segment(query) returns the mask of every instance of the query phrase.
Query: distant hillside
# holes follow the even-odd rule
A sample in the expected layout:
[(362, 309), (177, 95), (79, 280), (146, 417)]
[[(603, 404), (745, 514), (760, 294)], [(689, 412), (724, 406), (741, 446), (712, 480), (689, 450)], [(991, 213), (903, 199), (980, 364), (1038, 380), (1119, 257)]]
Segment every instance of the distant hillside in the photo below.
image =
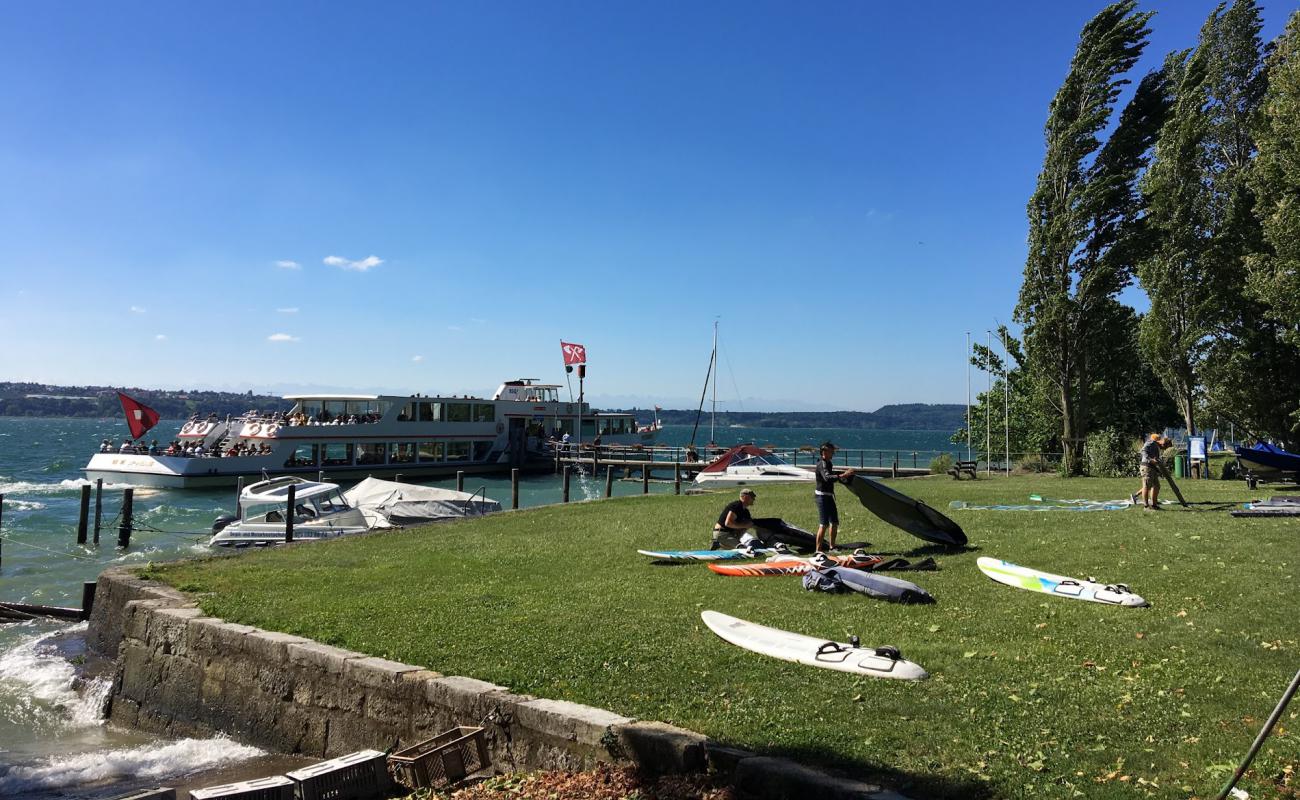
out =
[(159, 412), (164, 419), (184, 419), (197, 412), (216, 413), (220, 416), (241, 414), (251, 409), (267, 411), (288, 409), (290, 404), (280, 397), (226, 392), (154, 390), (131, 387), (77, 386), (61, 386), (32, 383), (0, 383), (0, 416), (109, 418), (121, 416), (123, 412), (115, 393), (120, 390)]
[[(288, 409), (291, 404), (276, 396), (226, 392), (143, 389), (132, 387), (72, 386), (0, 382), (0, 416), (109, 418), (120, 416), (122, 412), (115, 393), (120, 390), (158, 411), (166, 419), (184, 419), (197, 412), (237, 415), (252, 409), (267, 411)], [(965, 406), (952, 404), (903, 404), (884, 406), (874, 412), (718, 412), (717, 423), (724, 426), (738, 425), (750, 428), (843, 428), (852, 429), (953, 431), (964, 425)], [(697, 419), (695, 410), (661, 410), (658, 417), (666, 424), (691, 425)], [(654, 417), (651, 409), (629, 409), (644, 425)], [(700, 420), (708, 425), (707, 410)]]
[[(738, 425), (751, 428), (832, 428), (878, 430), (918, 430), (950, 432), (964, 426), (965, 406), (954, 404), (900, 404), (884, 406), (874, 412), (839, 411), (833, 412), (718, 412), (717, 423), (725, 426)], [(690, 425), (695, 422), (697, 412), (693, 410), (660, 410), (659, 417), (666, 424)], [(640, 420), (650, 415), (643, 409), (632, 409)], [(708, 424), (709, 414), (707, 409), (701, 417), (702, 424)]]

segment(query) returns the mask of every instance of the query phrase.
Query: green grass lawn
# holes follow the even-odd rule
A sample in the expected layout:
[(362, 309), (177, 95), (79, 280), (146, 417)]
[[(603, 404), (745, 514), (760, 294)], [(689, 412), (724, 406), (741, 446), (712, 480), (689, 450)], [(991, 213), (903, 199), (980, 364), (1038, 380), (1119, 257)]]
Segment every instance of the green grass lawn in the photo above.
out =
[[(949, 501), (1025, 503), (1028, 496), (1127, 498), (1136, 481), (1032, 476), (957, 482), (945, 477), (890, 482), (952, 516), (970, 536), (971, 548), (950, 554), (883, 524), (841, 489), (842, 541), (869, 539), (877, 552), (939, 560), (940, 572), (898, 574), (922, 585), (938, 600), (933, 606), (898, 606), (866, 598), (807, 593), (794, 577), (728, 578), (696, 565), (653, 565), (635, 550), (707, 547), (712, 520), (731, 495), (636, 497), (528, 510), (479, 520), (153, 568), (153, 575), (202, 596), (202, 608), (213, 615), (505, 686), (522, 693), (572, 700), (700, 731), (725, 742), (835, 767), (921, 797), (1213, 797), (1250, 744), (1300, 663), (1297, 586), (1300, 520), (1232, 519), (1226, 511), (1190, 510), (1091, 512), (947, 511)], [(863, 678), (773, 660), (726, 644), (700, 623), (703, 608), (831, 640), (857, 633), (865, 645), (893, 644), (932, 673), (928, 681), (912, 683)], [(975, 568), (980, 554), (1077, 577), (1127, 583), (1153, 605), (1144, 609), (1118, 608), (1031, 593), (993, 583)], [(1291, 708), (1242, 785), (1256, 798), (1296, 796), (1300, 767), (1299, 708)], [(808, 529), (817, 521), (809, 487), (761, 488), (755, 516), (779, 516)], [(1245, 501), (1252, 495), (1241, 482), (1183, 481), (1188, 500)]]

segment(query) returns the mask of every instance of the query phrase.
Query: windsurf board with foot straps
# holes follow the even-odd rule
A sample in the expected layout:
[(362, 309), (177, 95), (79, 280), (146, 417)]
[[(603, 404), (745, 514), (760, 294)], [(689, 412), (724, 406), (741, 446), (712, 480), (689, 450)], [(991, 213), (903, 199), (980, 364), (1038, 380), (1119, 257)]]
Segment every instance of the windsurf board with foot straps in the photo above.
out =
[[(801, 575), (814, 568), (814, 560), (788, 555), (773, 555), (765, 563), (753, 564), (730, 564), (708, 563), (709, 569), (721, 575), (752, 577), (788, 575)], [(856, 552), (852, 554), (830, 556), (825, 554), (819, 554), (827, 566), (842, 566), (856, 568), (869, 568), (884, 561), (882, 556)]]
[(855, 636), (850, 643), (830, 641), (761, 625), (707, 609), (701, 613), (702, 621), (716, 634), (725, 641), (753, 652), (796, 663), (855, 674), (883, 678), (919, 681), (929, 677), (928, 673), (916, 663), (903, 659), (901, 653), (894, 647), (861, 647)]
[[(926, 590), (914, 583), (901, 579), (862, 570), (842, 567), (828, 567), (817, 570), (821, 576), (830, 577), (848, 590), (875, 598), (908, 604), (924, 604), (933, 603), (934, 599)], [(805, 578), (805, 588), (808, 588), (808, 581), (813, 578)]]
[(1105, 584), (1089, 580), (1080, 580), (1043, 572), (989, 557), (981, 557), (977, 559), (978, 568), (991, 579), (1010, 586), (1053, 595), (1112, 605), (1131, 607), (1141, 607), (1150, 605), (1145, 599), (1134, 593), (1124, 584)]
[(659, 551), (637, 550), (639, 554), (658, 560), (679, 562), (737, 560), (784, 554), (788, 554), (788, 550), (777, 548), (738, 548), (736, 549)]
[(939, 512), (922, 502), (909, 497), (872, 479), (856, 474), (847, 486), (865, 507), (882, 520), (912, 535), (927, 541), (958, 548), (967, 544), (967, 538), (960, 526)]

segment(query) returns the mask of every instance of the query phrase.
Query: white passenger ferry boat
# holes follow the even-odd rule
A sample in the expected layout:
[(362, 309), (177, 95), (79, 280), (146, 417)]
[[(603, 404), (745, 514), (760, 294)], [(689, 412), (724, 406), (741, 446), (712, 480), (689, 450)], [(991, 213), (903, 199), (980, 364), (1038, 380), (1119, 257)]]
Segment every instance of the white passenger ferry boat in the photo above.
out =
[(527, 378), (504, 382), (490, 400), (476, 397), (312, 394), (285, 396), (294, 405), (290, 411), (274, 414), (250, 413), (237, 418), (195, 417), (184, 423), (176, 437), (182, 445), (200, 449), (201, 455), (102, 452), (94, 455), (84, 469), (87, 479), (147, 486), (179, 488), (233, 485), (239, 477), (272, 474), (297, 474), (313, 478), (323, 471), (332, 480), (359, 480), (368, 476), (389, 477), (399, 474), (410, 478), (546, 466), (554, 456), (554, 449), (567, 435), (570, 448), (600, 439), (600, 444), (652, 444), (660, 429), (659, 421), (639, 427), (633, 414), (593, 412), (587, 403), (560, 401), (559, 384), (543, 384)]

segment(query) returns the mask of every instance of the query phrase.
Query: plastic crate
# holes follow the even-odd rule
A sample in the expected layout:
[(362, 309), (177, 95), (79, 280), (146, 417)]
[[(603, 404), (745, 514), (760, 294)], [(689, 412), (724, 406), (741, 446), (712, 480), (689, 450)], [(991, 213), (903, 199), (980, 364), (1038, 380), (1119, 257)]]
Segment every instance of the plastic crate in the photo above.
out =
[(190, 800), (294, 800), (294, 782), (285, 776), (275, 776), (259, 779), (190, 790)]
[(368, 800), (386, 793), (390, 785), (384, 753), (373, 750), (363, 750), (285, 774), (296, 783), (295, 793), (298, 800)]
[(491, 766), (483, 727), (459, 726), (434, 737), (394, 753), (388, 756), (389, 770), (396, 781), (411, 789), (436, 788), (459, 781), (471, 774)]

